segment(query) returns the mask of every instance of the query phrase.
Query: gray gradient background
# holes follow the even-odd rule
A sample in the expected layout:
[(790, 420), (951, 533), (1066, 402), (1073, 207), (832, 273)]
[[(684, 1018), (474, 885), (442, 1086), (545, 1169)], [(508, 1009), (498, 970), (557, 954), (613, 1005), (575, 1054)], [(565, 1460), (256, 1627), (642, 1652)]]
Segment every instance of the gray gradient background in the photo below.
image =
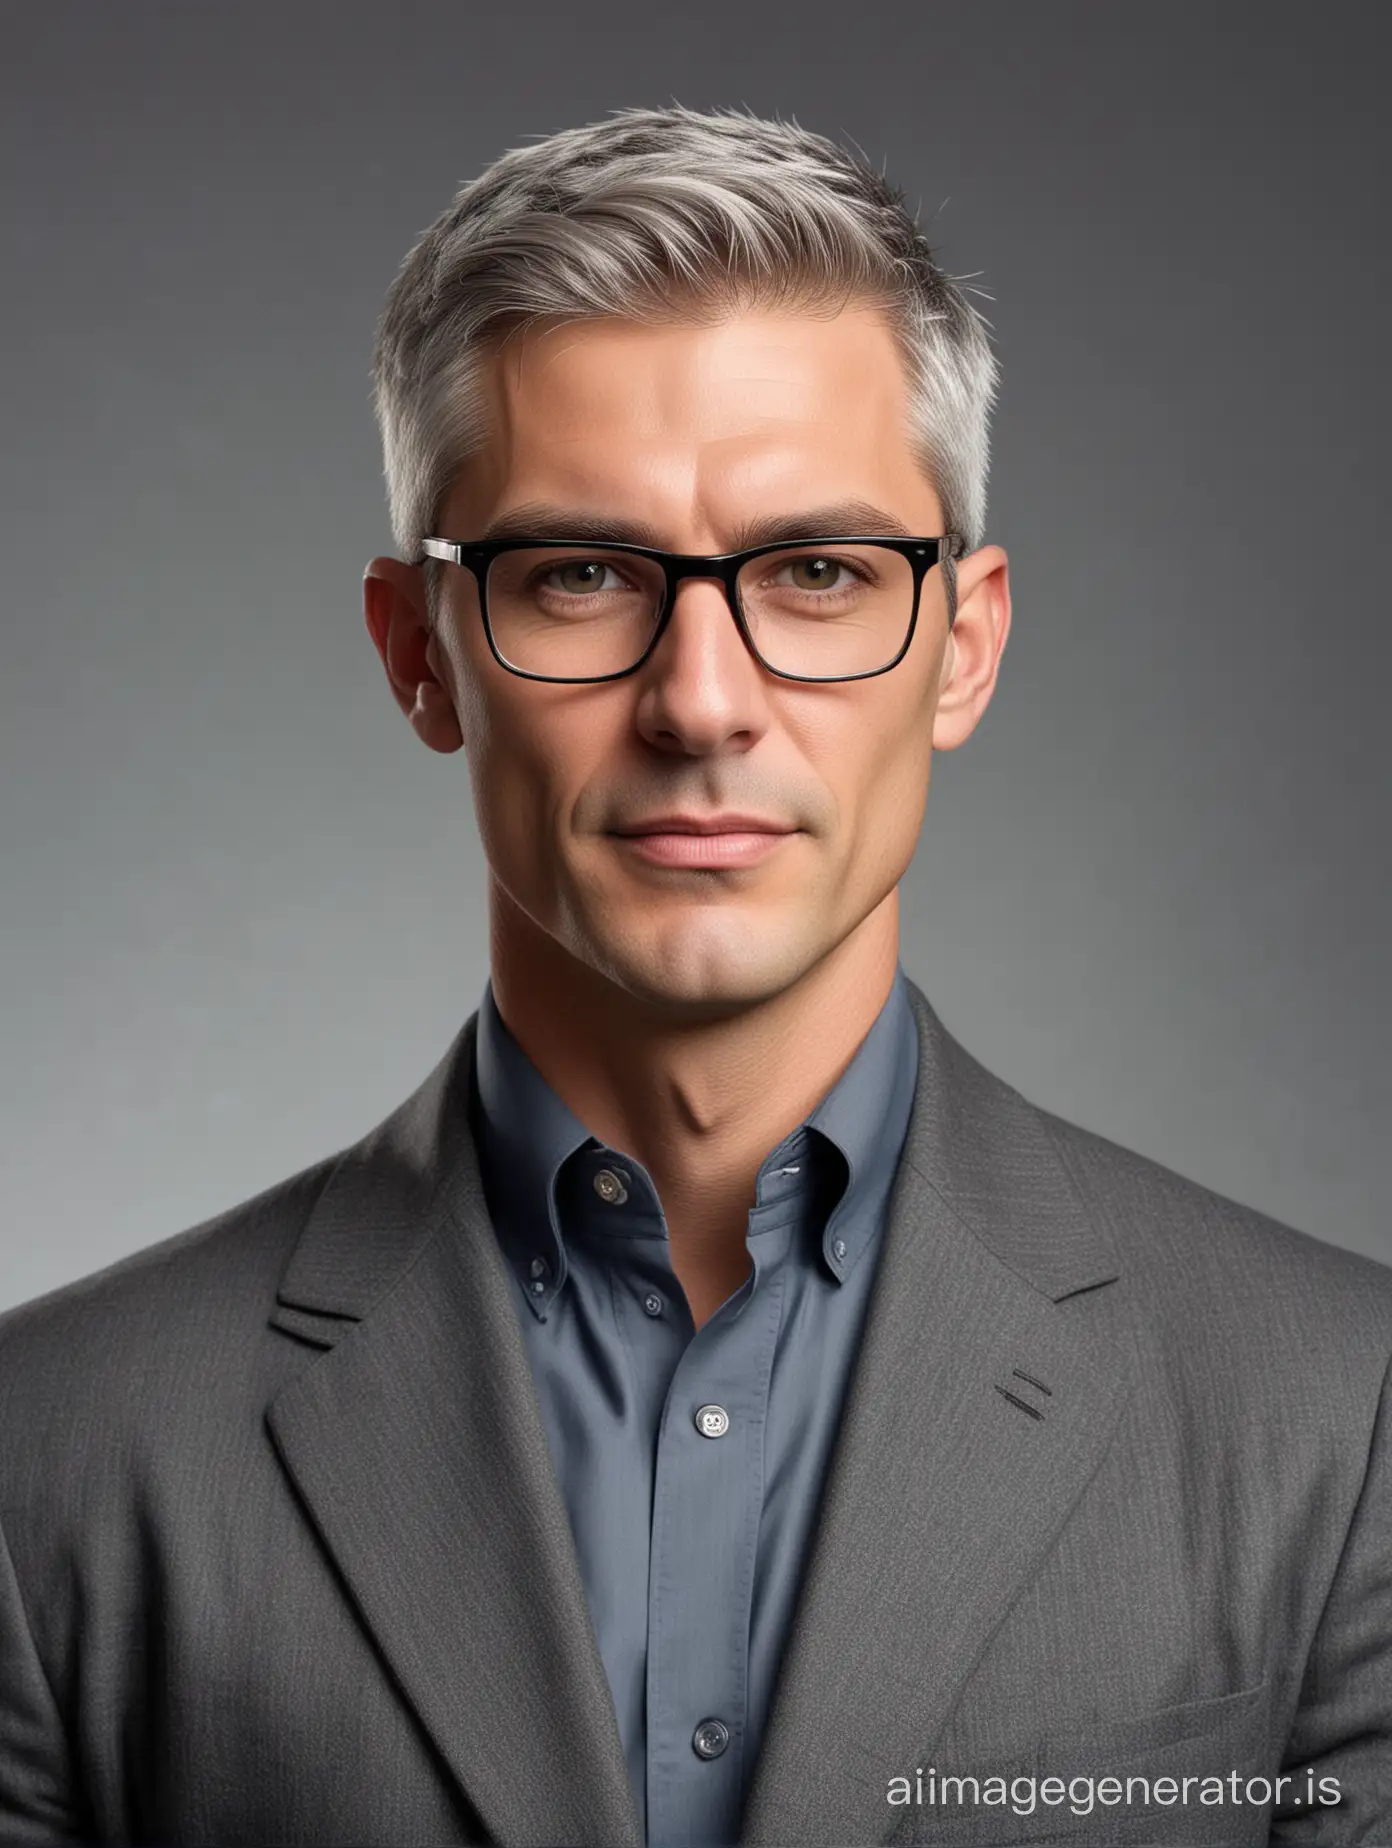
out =
[(399, 260), (457, 187), (506, 147), (630, 103), (744, 104), (859, 143), (921, 206), (942, 263), (980, 288), (1003, 365), (987, 535), (1010, 553), (1015, 623), (995, 701), (966, 747), (938, 758), (919, 854), (903, 888), (903, 959), (952, 1031), (987, 1065), (1046, 1107), (1318, 1236), (1389, 1260), (1387, 613), (1389, 196), (1388, 17), (1371, 7), (1007, 4), (825, 7), (165, 6), (9, 8), (3, 66), (5, 668), (1, 690), (3, 1009), (0, 1307), (21, 1300), (212, 1215), (365, 1133), (422, 1079), (477, 1001), (488, 970), (483, 868), (464, 759), (426, 752), (397, 711), (361, 619), (361, 567), (391, 545), (366, 375), (374, 322)]

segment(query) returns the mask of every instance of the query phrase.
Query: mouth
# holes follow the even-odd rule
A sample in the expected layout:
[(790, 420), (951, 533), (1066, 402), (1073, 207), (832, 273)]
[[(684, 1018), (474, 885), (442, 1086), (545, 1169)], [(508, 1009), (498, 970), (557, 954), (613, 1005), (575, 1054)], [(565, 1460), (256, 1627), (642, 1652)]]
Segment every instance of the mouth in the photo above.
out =
[(703, 870), (737, 869), (757, 864), (768, 858), (800, 831), (733, 830), (719, 833), (656, 832), (612, 836), (637, 857), (652, 865)]

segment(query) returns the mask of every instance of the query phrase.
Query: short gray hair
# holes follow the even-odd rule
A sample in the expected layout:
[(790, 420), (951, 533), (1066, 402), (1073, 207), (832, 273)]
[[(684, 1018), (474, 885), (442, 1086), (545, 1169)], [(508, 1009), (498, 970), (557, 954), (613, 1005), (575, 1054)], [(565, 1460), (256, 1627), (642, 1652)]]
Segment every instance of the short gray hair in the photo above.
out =
[[(607, 119), (509, 150), (463, 189), (406, 255), (378, 323), (373, 356), (373, 408), (381, 431), (392, 533), (403, 558), (415, 563), (460, 466), (486, 442), (482, 368), (502, 338), (534, 323), (610, 316), (633, 320), (709, 321), (744, 307), (836, 308), (854, 300), (883, 307), (907, 368), (911, 438), (920, 466), (937, 493), (946, 529), (962, 533), (969, 551), (984, 542), (990, 417), (1000, 374), (983, 319), (937, 262), (900, 192), (858, 156), (796, 125), (731, 108), (700, 113), (676, 105), (619, 109)], [(426, 559), (426, 584), (433, 616), (439, 567)], [(955, 605), (955, 569), (945, 567), (950, 613)]]

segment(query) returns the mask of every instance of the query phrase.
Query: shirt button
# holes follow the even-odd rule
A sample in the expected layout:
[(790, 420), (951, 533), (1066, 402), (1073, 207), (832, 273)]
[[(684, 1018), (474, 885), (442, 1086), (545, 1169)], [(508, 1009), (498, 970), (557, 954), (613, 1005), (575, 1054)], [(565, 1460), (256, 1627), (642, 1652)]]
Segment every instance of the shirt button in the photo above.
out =
[(531, 1276), (535, 1278), (544, 1276), (548, 1268), (545, 1259), (539, 1256), (532, 1259), (529, 1267)]
[(662, 1298), (655, 1293), (650, 1292), (643, 1297), (643, 1307), (650, 1316), (656, 1317), (661, 1313), (663, 1306)]
[(720, 1756), (727, 1748), (730, 1738), (729, 1728), (718, 1718), (707, 1718), (696, 1727), (692, 1739), (693, 1748), (700, 1757), (709, 1760)]
[(594, 1178), (593, 1184), (595, 1192), (608, 1204), (622, 1204), (628, 1199), (628, 1193), (619, 1174), (609, 1168), (598, 1170)]
[(844, 1259), (847, 1249), (846, 1242), (842, 1239), (838, 1239), (834, 1242), (833, 1249), (838, 1260)]
[(730, 1429), (730, 1417), (724, 1408), (715, 1404), (706, 1404), (699, 1408), (695, 1415), (696, 1428), (706, 1438), (720, 1438)]

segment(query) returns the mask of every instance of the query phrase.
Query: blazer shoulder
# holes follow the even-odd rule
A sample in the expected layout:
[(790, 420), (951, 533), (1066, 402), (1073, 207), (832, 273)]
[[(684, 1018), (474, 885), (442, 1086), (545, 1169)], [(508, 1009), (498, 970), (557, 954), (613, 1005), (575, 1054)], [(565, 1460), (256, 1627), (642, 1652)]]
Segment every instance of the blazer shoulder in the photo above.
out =
[(314, 1205), (345, 1151), (337, 1151), (220, 1213), (0, 1314), (0, 1405), (9, 1424), (28, 1387), (51, 1391), (54, 1377), (99, 1390), (112, 1385), (124, 1369), (149, 1364), (158, 1353), (190, 1353), (247, 1320), (263, 1325), (273, 1303), (277, 1279)]
[(1196, 1312), (1216, 1325), (1231, 1320), (1255, 1334), (1300, 1328), (1306, 1344), (1324, 1335), (1336, 1336), (1344, 1352), (1355, 1347), (1384, 1369), (1392, 1358), (1392, 1265), (1331, 1243), (1224, 1194), (1082, 1126), (1040, 1109), (1039, 1116), (1089, 1212), (1102, 1223), (1117, 1251), (1122, 1271), (1157, 1312), (1186, 1318)]

